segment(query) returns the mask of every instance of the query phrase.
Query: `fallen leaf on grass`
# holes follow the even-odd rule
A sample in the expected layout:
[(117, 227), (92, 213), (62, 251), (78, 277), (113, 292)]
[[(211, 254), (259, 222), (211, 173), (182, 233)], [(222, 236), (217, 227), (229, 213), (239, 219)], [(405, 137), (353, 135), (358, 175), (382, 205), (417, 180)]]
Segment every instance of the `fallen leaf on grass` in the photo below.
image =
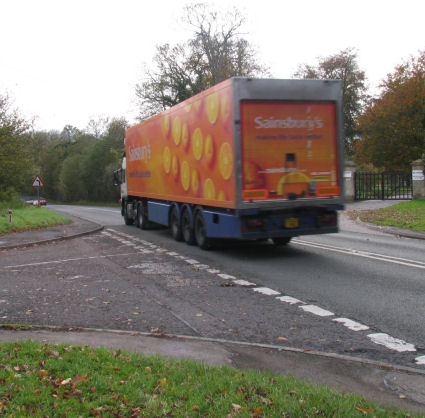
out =
[(239, 411), (241, 408), (241, 406), (237, 404), (232, 403), (232, 409), (235, 411)]
[(364, 414), (365, 415), (374, 413), (372, 412), (374, 411), (370, 408), (368, 408), (364, 409), (357, 405), (356, 405), (355, 409), (360, 412)]
[(38, 375), (43, 376), (41, 377), (45, 377), (48, 376), (48, 372), (45, 370), (39, 370), (38, 373)]
[(85, 383), (87, 380), (87, 375), (79, 376), (81, 375), (76, 375), (72, 381), (73, 386), (74, 385), (77, 385), (83, 383)]

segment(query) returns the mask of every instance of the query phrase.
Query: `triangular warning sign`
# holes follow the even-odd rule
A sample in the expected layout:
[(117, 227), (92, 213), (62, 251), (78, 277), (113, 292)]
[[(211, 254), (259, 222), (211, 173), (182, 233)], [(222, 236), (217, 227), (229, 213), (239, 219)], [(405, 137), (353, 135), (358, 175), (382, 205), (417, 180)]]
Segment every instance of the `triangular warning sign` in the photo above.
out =
[(44, 185), (40, 177), (37, 175), (33, 181), (32, 183), (32, 187), (44, 187)]

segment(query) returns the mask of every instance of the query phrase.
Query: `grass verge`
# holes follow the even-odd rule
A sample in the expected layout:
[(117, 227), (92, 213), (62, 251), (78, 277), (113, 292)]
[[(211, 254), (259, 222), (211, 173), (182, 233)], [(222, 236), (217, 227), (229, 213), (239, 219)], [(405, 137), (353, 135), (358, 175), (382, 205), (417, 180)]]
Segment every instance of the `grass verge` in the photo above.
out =
[(0, 234), (3, 234), (11, 232), (23, 231), (62, 224), (67, 224), (73, 222), (68, 218), (55, 212), (47, 210), (43, 207), (39, 208), (31, 206), (27, 207), (12, 209), (12, 224), (9, 223), (9, 217), (7, 209), (0, 211)]
[(419, 231), (425, 231), (425, 200), (416, 200), (412, 201), (408, 201), (396, 204), (389, 207), (371, 211), (365, 211), (357, 212), (357, 214), (362, 221), (366, 222), (370, 222), (378, 225), (399, 227)]
[(227, 367), (214, 367), (188, 360), (174, 360), (161, 357), (76, 346), (43, 344), (28, 340), (24, 342), (0, 344), (0, 416), (46, 416), (187, 417), (295, 417), (303, 416), (349, 417), (399, 417), (416, 416), (394, 409), (384, 408), (354, 395), (344, 394), (325, 388), (304, 383), (294, 378), (253, 371), (243, 371)]

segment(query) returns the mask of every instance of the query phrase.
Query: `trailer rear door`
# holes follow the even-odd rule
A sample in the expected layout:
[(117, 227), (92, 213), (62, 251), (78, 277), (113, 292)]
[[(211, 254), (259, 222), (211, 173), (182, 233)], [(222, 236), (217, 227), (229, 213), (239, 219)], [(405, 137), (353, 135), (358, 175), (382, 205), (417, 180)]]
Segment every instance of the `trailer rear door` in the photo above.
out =
[(248, 101), (241, 101), (241, 152), (243, 172), (242, 177), (242, 200), (311, 199), (329, 196), (337, 196), (340, 192), (340, 180), (338, 176), (338, 160), (336, 114), (336, 106), (335, 102), (305, 101)]

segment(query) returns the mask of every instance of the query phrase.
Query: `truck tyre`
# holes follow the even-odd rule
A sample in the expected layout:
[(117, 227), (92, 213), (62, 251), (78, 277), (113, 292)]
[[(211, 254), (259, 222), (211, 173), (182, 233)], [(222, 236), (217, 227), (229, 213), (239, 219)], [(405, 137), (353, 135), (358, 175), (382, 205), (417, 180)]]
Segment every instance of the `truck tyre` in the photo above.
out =
[(194, 233), (196, 241), (199, 247), (204, 250), (207, 250), (211, 248), (211, 240), (207, 237), (206, 230), (206, 224), (203, 213), (201, 209), (200, 209), (195, 212), (194, 223)]
[(148, 229), (149, 225), (149, 221), (147, 219), (144, 206), (142, 202), (139, 202), (137, 205), (136, 225), (139, 228), (143, 230)]
[(132, 225), (134, 222), (134, 220), (128, 216), (127, 206), (127, 202), (124, 202), (123, 209), (123, 213), (124, 221), (126, 225)]
[(292, 237), (274, 237), (276, 238), (272, 238), (273, 243), (275, 246), (279, 246), (286, 245), (291, 241)]
[(191, 223), (190, 215), (188, 209), (184, 208), (182, 212), (181, 221), (181, 226), (183, 238), (185, 242), (189, 245), (195, 245), (195, 242), (196, 243), (193, 229)]
[(182, 241), (183, 239), (182, 229), (179, 220), (177, 209), (178, 208), (174, 207), (171, 209), (170, 218), (170, 228), (172, 237), (177, 241)]

